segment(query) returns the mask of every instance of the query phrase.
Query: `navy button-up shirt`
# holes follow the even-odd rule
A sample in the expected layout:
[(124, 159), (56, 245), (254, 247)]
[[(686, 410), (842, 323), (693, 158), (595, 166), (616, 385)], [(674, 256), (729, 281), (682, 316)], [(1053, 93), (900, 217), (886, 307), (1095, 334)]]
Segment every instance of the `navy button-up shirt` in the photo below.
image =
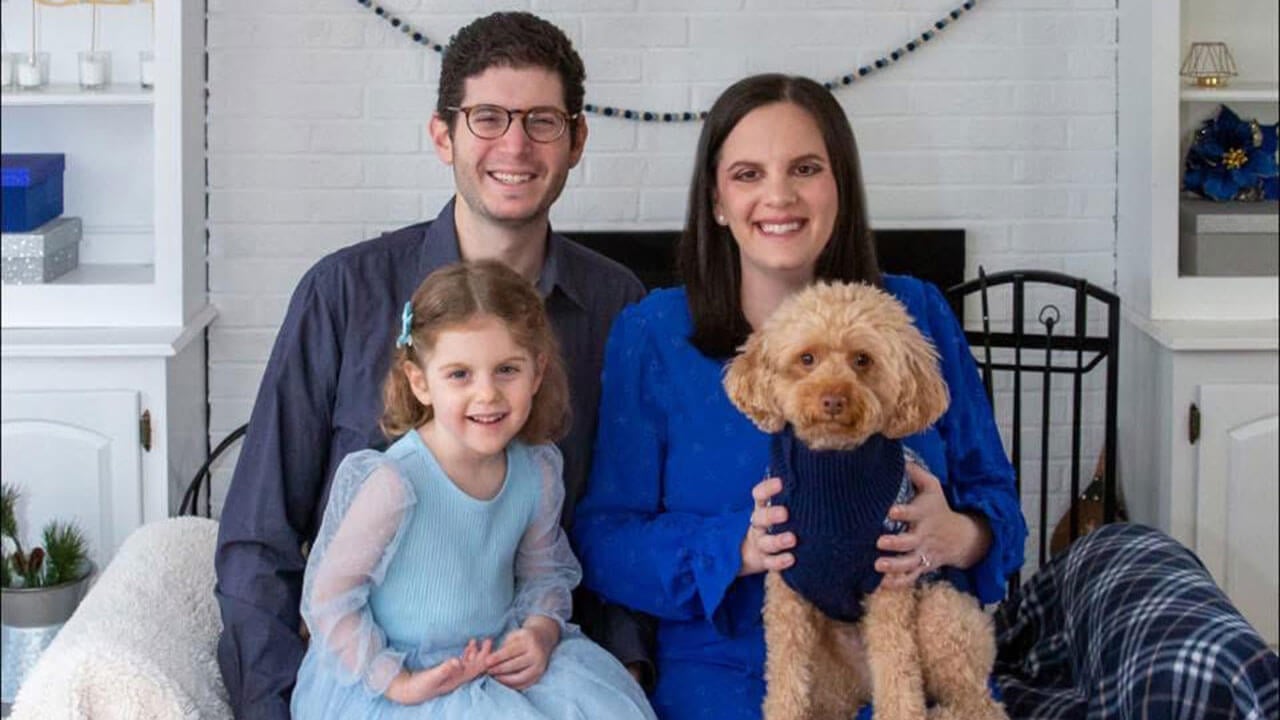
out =
[[(305, 562), (301, 547), (315, 536), (321, 522), (333, 473), (347, 453), (388, 444), (378, 426), (382, 389), (403, 306), (429, 272), (460, 259), (452, 200), (434, 221), (410, 226), (338, 251), (320, 260), (299, 282), (278, 335), (261, 384), (222, 514), (215, 562), (223, 628), (217, 656), (236, 716), (288, 718), (288, 698), (306, 647), (298, 633), (300, 600)], [(628, 269), (551, 232), (538, 286), (562, 346), (570, 387), (574, 423), (560, 445), (565, 460), (566, 522), (584, 488), (596, 425), (604, 344), (614, 317), (626, 305), (644, 296), (643, 286)], [(601, 632), (603, 642), (626, 663), (644, 657), (638, 634), (615, 629)], [(627, 622), (611, 613), (610, 621)]]

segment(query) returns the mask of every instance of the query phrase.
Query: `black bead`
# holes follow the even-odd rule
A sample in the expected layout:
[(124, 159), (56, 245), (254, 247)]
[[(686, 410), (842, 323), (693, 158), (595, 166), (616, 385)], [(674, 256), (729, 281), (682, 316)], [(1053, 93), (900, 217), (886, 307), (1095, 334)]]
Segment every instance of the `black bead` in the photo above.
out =
[(433, 47), (434, 50), (438, 52), (443, 52), (444, 48), (439, 44), (435, 44)]
[(882, 58), (876, 60), (874, 64), (876, 68), (882, 68), (886, 66), (887, 62)]
[(845, 85), (850, 85), (854, 81), (854, 77), (851, 75), (846, 75), (842, 77), (841, 82)]
[(685, 112), (681, 118), (686, 121), (690, 121), (694, 119), (694, 114), (690, 112)]
[(952, 10), (950, 13), (950, 17), (953, 19), (958, 19), (961, 14), (962, 13), (958, 10)]
[(889, 55), (893, 61), (897, 61), (901, 55), (900, 51), (896, 50)]
[(916, 42), (912, 41), (907, 43), (906, 48), (909, 52), (913, 52), (917, 47)]
[(389, 21), (393, 27), (399, 27), (401, 24), (401, 20), (398, 18), (393, 18)]
[(864, 66), (858, 69), (858, 74), (861, 76), (865, 76), (871, 72), (871, 70), (868, 66)]
[(966, 10), (972, 10), (975, 3), (971, 0), (966, 0), (961, 6)]
[(670, 113), (663, 113), (662, 118), (663, 122), (671, 122), (673, 119), (673, 115)]
[(374, 8), (375, 12), (377, 15), (382, 16), (385, 14), (385, 10), (380, 6), (378, 6)]
[(642, 119), (645, 121), (652, 121), (654, 118), (654, 114), (647, 111), (643, 113)]
[(424, 40), (424, 36), (419, 32), (415, 32), (412, 36), (414, 41), (420, 43)]
[(623, 117), (627, 119), (632, 119), (634, 116), (634, 112), (628, 109), (623, 111)]
[(603, 110), (603, 114), (606, 116), (614, 116), (614, 108), (610, 107), (605, 107)]
[(944, 29), (948, 23), (944, 20), (940, 20), (934, 23), (934, 27), (940, 30)]

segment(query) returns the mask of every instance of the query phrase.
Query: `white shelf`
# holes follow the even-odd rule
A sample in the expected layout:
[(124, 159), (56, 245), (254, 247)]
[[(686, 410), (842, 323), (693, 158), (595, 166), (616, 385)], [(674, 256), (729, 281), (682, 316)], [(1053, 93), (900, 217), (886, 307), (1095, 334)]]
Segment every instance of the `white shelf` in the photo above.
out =
[(148, 285), (154, 282), (154, 267), (149, 264), (83, 264), (47, 284), (54, 285)]
[(152, 90), (133, 85), (112, 85), (102, 90), (83, 90), (76, 85), (54, 84), (39, 89), (26, 91), (7, 89), (0, 93), (0, 106), (79, 106), (151, 105), (155, 102)]
[(217, 315), (216, 308), (206, 304), (184, 327), (105, 327), (25, 328), (0, 330), (0, 357), (8, 358), (129, 357), (169, 357), (177, 355), (210, 324)]
[(1230, 321), (1216, 320), (1153, 320), (1131, 311), (1127, 308), (1122, 308), (1122, 314), (1127, 321), (1170, 350), (1179, 351), (1275, 351), (1280, 347), (1280, 321), (1274, 319)]
[(1181, 88), (1180, 95), (1181, 102), (1223, 103), (1228, 102), (1277, 102), (1280, 98), (1280, 86), (1274, 83), (1258, 82), (1237, 82), (1224, 87), (1208, 88), (1187, 85)]

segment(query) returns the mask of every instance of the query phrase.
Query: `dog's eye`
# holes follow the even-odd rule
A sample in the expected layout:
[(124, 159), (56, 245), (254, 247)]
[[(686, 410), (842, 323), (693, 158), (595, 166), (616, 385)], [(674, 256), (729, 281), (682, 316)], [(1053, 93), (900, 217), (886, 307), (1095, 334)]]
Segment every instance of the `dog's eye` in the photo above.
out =
[(853, 367), (860, 369), (864, 369), (870, 367), (873, 363), (872, 357), (865, 353), (857, 353), (853, 359)]
[(811, 366), (815, 363), (815, 359), (813, 353), (804, 353), (800, 355), (799, 359), (801, 363), (806, 366)]

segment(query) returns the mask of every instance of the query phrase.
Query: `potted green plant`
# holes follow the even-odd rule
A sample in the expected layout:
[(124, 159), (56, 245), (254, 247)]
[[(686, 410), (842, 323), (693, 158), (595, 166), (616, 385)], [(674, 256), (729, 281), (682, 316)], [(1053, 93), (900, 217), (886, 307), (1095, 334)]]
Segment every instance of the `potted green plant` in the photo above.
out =
[(0, 597), (0, 624), (3, 630), (2, 682), (0, 686), (0, 701), (12, 703), (23, 678), (66, 621), (70, 618), (83, 596), (94, 568), (88, 556), (88, 543), (81, 529), (73, 522), (51, 521), (43, 529), (41, 546), (24, 548), (18, 528), (17, 507), (20, 494), (16, 487), (5, 483), (0, 486)]

